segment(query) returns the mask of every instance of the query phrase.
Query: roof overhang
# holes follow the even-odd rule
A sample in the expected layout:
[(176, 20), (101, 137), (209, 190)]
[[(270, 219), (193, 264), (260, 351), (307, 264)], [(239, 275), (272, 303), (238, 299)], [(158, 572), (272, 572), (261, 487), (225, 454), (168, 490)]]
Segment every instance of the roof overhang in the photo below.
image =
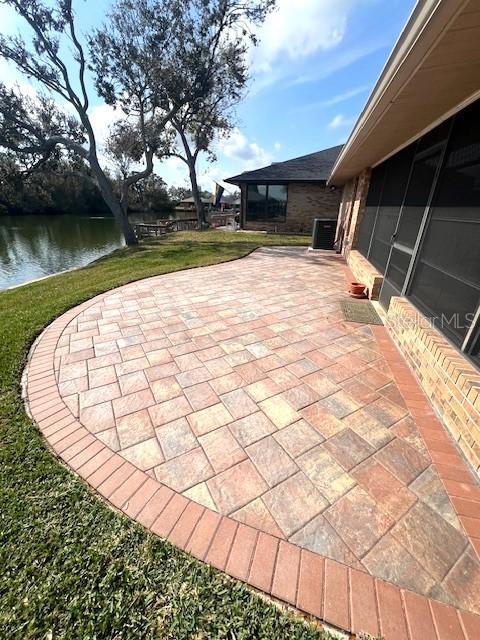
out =
[(296, 183), (297, 184), (319, 184), (326, 185), (326, 179), (321, 180), (303, 179), (264, 179), (260, 178), (256, 179), (250, 178), (246, 179), (242, 179), (241, 176), (225, 179), (225, 182), (239, 186), (243, 184), (258, 184), (265, 185), (288, 184)]
[(367, 167), (375, 166), (480, 96), (480, 5), (478, 0), (419, 0), (416, 5), (386, 64), (346, 144), (334, 165), (328, 183), (340, 186)]

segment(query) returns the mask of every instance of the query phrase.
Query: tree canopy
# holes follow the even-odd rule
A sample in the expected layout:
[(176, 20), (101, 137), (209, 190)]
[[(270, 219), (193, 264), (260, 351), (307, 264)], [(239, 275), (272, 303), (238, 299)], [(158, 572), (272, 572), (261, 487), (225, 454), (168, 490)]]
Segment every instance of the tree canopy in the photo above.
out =
[(86, 214), (104, 214), (110, 212), (96, 186), (88, 176), (88, 168), (82, 160), (66, 158), (51, 158), (35, 171), (27, 174), (14, 155), (9, 153), (0, 153), (0, 214), (18, 215), (25, 214), (65, 214), (69, 213)]
[[(135, 185), (153, 174), (155, 156), (162, 157), (169, 142), (171, 127), (176, 116), (184, 120), (186, 113), (203, 113), (219, 85), (241, 87), (246, 73), (245, 58), (249, 41), (256, 42), (249, 26), (262, 21), (274, 4), (273, 0), (118, 0), (113, 6), (104, 24), (92, 33), (85, 44), (78, 32), (71, 0), (55, 0), (52, 5), (45, 0), (3, 0), (4, 4), (13, 8), (28, 27), (22, 35), (12, 37), (0, 36), (0, 56), (15, 64), (18, 70), (41, 87), (41, 93), (34, 99), (0, 82), (0, 146), (19, 156), (27, 171), (34, 171), (59, 154), (61, 149), (84, 160), (89, 168), (88, 177), (94, 181), (106, 204), (122, 227), (128, 245), (136, 242), (128, 217), (129, 192)], [(134, 144), (121, 150), (123, 157), (116, 190), (102, 164), (89, 110), (92, 99), (88, 89), (87, 72), (92, 72), (98, 96), (125, 115), (123, 129), (117, 131), (117, 143), (128, 139)], [(73, 52), (73, 64), (66, 62), (66, 50)], [(129, 154), (132, 162), (128, 165), (124, 161)]]
[[(81, 159), (74, 157), (50, 158), (33, 172), (26, 173), (13, 154), (0, 152), (0, 215), (45, 214), (106, 214), (111, 213), (94, 182), (90, 178), (88, 165)], [(129, 192), (128, 211), (132, 213), (138, 212), (155, 214), (159, 217), (173, 210), (175, 199), (170, 197), (169, 189), (161, 177), (153, 173), (148, 178), (137, 183)], [(114, 175), (108, 175), (113, 190), (118, 193), (120, 184)]]

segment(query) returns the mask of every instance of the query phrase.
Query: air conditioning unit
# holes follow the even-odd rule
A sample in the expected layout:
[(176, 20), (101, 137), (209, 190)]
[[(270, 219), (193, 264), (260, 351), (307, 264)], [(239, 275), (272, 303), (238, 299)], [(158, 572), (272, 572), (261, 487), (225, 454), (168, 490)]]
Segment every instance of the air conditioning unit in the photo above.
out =
[(312, 249), (323, 249), (332, 250), (334, 246), (337, 224), (337, 220), (324, 218), (316, 218), (313, 223), (312, 244)]

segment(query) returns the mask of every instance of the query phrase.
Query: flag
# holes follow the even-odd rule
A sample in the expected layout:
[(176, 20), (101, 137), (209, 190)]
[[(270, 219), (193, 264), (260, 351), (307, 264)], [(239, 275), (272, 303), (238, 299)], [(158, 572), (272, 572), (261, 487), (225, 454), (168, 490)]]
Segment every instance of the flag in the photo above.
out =
[(223, 187), (219, 184), (215, 182), (214, 192), (213, 203), (215, 207), (218, 207), (219, 205), (224, 192), (224, 187)]

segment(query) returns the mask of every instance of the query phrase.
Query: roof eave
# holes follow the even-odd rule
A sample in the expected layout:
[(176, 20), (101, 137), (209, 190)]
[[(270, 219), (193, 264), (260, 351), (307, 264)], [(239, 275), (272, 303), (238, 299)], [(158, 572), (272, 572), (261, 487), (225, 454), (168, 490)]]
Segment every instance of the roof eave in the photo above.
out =
[[(385, 65), (376, 84), (345, 145), (334, 164), (327, 183), (340, 186), (357, 173), (353, 159), (360, 145), (365, 145), (374, 130), (376, 122), (387, 112), (388, 108), (407, 80), (412, 76), (423, 59), (436, 42), (448, 25), (468, 3), (468, 0), (423, 0), (416, 4)], [(397, 146), (389, 155), (402, 147)]]
[(307, 178), (295, 179), (297, 178), (289, 179), (282, 178), (272, 179), (257, 178), (255, 179), (251, 178), (245, 179), (234, 178), (230, 178), (225, 180), (227, 183), (236, 185), (238, 186), (242, 184), (286, 184), (297, 183), (302, 184), (306, 183), (311, 184), (326, 184), (326, 178), (318, 179), (319, 178), (311, 179)]

